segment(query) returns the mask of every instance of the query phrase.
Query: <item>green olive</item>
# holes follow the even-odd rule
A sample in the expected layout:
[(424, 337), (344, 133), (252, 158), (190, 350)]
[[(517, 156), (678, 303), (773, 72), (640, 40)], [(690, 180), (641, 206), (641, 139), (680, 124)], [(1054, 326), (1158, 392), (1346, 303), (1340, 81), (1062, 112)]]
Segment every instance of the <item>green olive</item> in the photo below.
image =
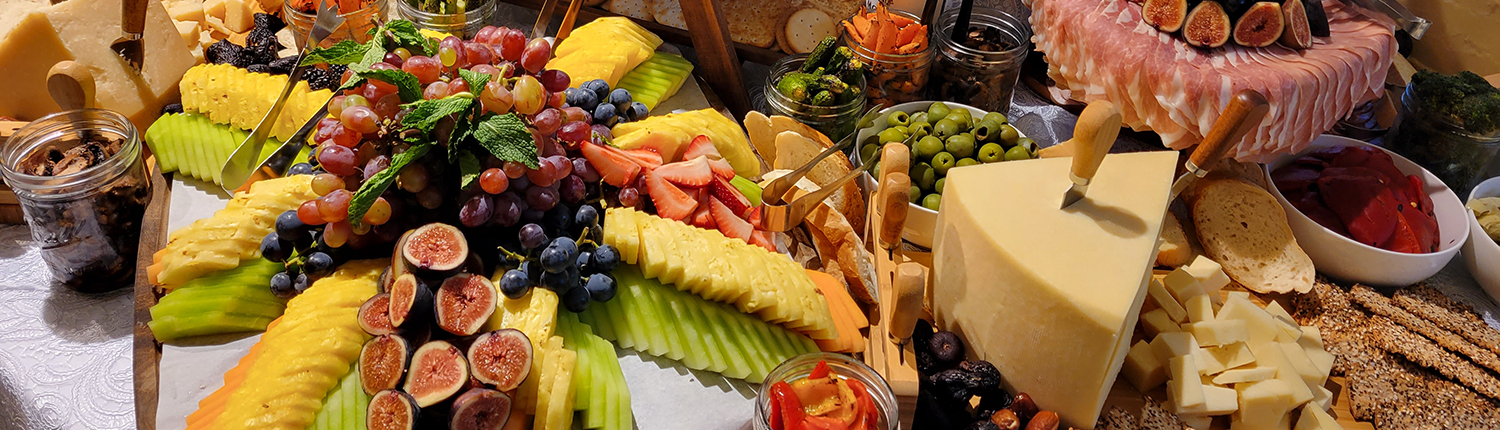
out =
[(937, 175), (935, 170), (929, 163), (921, 162), (912, 166), (910, 177), (915, 185), (919, 187), (923, 190), (930, 190), (934, 185)]
[(1002, 124), (1000, 127), (1000, 131), (999, 140), (1007, 145), (1015, 145), (1020, 136), (1019, 131), (1009, 124)]
[(1016, 145), (1024, 147), (1029, 151), (1036, 151), (1036, 145), (1034, 140), (1030, 138), (1024, 137), (1017, 139)]
[(914, 152), (917, 160), (925, 161), (930, 159), (935, 155), (944, 150), (944, 142), (939, 138), (935, 136), (926, 136), (917, 141), (914, 147)]
[(924, 122), (922, 123), (914, 123), (908, 126), (908, 134), (911, 135), (925, 136), (932, 134), (934, 128), (929, 124)]
[(987, 143), (980, 148), (978, 154), (978, 161), (985, 163), (990, 163), (1004, 161), (1005, 159), (1005, 150), (1002, 145), (995, 143)]
[(931, 163), (938, 176), (945, 176), (950, 169), (955, 166), (956, 160), (953, 154), (946, 152), (941, 152), (933, 156)]
[(882, 144), (892, 142), (901, 142), (905, 140), (906, 134), (895, 128), (888, 128), (883, 130), (878, 134), (880, 143)]
[(897, 126), (904, 126), (909, 124), (910, 116), (905, 112), (897, 111), (890, 114), (887, 118), (887, 125), (892, 127)]
[(989, 112), (982, 116), (982, 121), (992, 121), (998, 124), (1004, 124), (1008, 123), (1008, 119), (1005, 115), (998, 112)]
[(980, 164), (980, 162), (973, 158), (960, 158), (956, 163), (955, 167), (962, 167), (976, 165)]
[(931, 130), (930, 126), (926, 126), (925, 128), (916, 127), (912, 127), (908, 135), (908, 140), (914, 141), (922, 138), (928, 136)]
[(880, 150), (881, 147), (878, 145), (864, 145), (860, 151), (861, 160), (868, 160), (872, 158), (876, 152)]
[(971, 135), (965, 134), (959, 134), (948, 138), (945, 143), (945, 148), (947, 152), (951, 153), (958, 158), (964, 158), (973, 156), (976, 149), (976, 144), (975, 140)]
[(939, 210), (941, 202), (941, 196), (935, 193), (933, 194), (929, 194), (924, 197), (922, 201), (922, 206), (930, 210), (937, 211)]
[(928, 107), (927, 111), (929, 119), (934, 118), (941, 119), (947, 116), (951, 110), (947, 105), (941, 102), (934, 102)]
[(920, 204), (922, 196), (921, 188), (912, 184), (910, 191), (909, 199), (911, 204)]
[(921, 123), (929, 123), (928, 119), (928, 115), (926, 111), (920, 111), (910, 115), (908, 125), (912, 124)]
[(1005, 161), (1027, 160), (1031, 158), (1031, 154), (1024, 145), (1018, 145), (1011, 148), (1005, 152)]
[(937, 180), (936, 179), (934, 187), (937, 194), (942, 194), (944, 189), (946, 178), (941, 178)]
[(982, 142), (993, 142), (1000, 138), (1002, 124), (988, 120), (983, 120), (976, 123), (973, 129), (973, 133), (976, 140)]
[(971, 116), (967, 115), (967, 111), (962, 109), (953, 110), (948, 116), (947, 115), (944, 119), (952, 121), (960, 125), (963, 130), (966, 131), (970, 129), (973, 125)]
[(963, 132), (964, 128), (961, 124), (949, 118), (944, 118), (936, 123), (934, 126), (935, 135), (939, 137), (946, 138)]

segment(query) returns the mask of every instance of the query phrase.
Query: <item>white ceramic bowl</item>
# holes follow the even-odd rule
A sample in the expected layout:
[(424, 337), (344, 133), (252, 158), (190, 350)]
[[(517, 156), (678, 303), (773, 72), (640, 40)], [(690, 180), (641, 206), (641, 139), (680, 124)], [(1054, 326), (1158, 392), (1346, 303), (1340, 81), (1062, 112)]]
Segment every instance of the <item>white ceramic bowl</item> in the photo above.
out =
[[(1432, 174), (1409, 160), (1395, 153), (1364, 142), (1339, 136), (1323, 135), (1317, 139), (1303, 152), (1281, 158), (1266, 165), (1263, 173), (1272, 193), (1282, 205), (1287, 215), (1288, 221), (1298, 243), (1312, 260), (1318, 271), (1335, 278), (1375, 286), (1408, 286), (1424, 280), (1441, 270), (1454, 256), (1469, 237), (1470, 229), (1469, 212), (1453, 191)], [(1270, 173), (1313, 151), (1324, 147), (1367, 146), (1377, 148), (1390, 154), (1397, 169), (1408, 175), (1418, 175), (1424, 182), (1426, 191), (1434, 202), (1434, 209), (1439, 228), (1439, 250), (1431, 253), (1412, 254), (1389, 251), (1360, 243), (1327, 229), (1303, 214), (1284, 197), (1270, 178)]]
[[(928, 209), (919, 204), (910, 204), (902, 236), (904, 240), (925, 248), (931, 248), (933, 244), (937, 211)], [(880, 116), (876, 118), (873, 126), (860, 130), (856, 137), (856, 144), (850, 158), (854, 166), (861, 165), (859, 148), (863, 147), (863, 142), (887, 128), (887, 119), (893, 112), (900, 111), (910, 114), (927, 110), (934, 101), (918, 101), (905, 103), (883, 109)], [(859, 178), (860, 184), (867, 197), (873, 194), (878, 185), (872, 175), (866, 173)], [(943, 102), (951, 108), (967, 108), (974, 118), (982, 117), (986, 111), (967, 105), (951, 102)], [(1020, 137), (1025, 137), (1023, 132)]]
[[(1477, 282), (1491, 298), (1500, 301), (1500, 245), (1489, 237), (1478, 222), (1471, 210), (1468, 217), (1470, 224), (1470, 240), (1461, 248), (1468, 270)], [(1500, 177), (1495, 177), (1482, 182), (1471, 191), (1468, 201), (1489, 197), (1500, 197)]]

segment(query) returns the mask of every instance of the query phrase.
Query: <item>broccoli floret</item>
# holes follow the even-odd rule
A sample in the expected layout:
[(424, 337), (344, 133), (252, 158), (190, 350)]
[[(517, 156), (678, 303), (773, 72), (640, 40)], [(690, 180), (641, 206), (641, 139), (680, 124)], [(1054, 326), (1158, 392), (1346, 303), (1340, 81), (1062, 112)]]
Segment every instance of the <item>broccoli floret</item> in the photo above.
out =
[(1480, 76), (1472, 72), (1466, 71), (1451, 76), (1429, 71), (1421, 71), (1413, 76), (1412, 83), (1415, 92), (1421, 101), (1423, 110), (1438, 115), (1446, 117), (1472, 133), (1483, 135), (1491, 133), (1500, 128), (1500, 90), (1492, 86)]

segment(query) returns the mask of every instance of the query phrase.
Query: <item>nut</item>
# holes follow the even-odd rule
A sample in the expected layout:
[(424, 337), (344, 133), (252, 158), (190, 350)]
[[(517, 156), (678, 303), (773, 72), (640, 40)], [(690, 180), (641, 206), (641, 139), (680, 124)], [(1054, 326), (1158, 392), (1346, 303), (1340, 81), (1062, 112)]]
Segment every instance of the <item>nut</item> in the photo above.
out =
[(998, 426), (1001, 430), (1020, 430), (1020, 426), (1021, 422), (1014, 412), (1008, 409), (1001, 409), (990, 416), (990, 421)]
[(1032, 399), (1028, 394), (1023, 392), (1016, 395), (1012, 403), (1007, 409), (1012, 411), (1023, 421), (1027, 421), (1037, 414), (1039, 409)]
[(1056, 413), (1051, 411), (1041, 411), (1034, 416), (1027, 425), (1026, 430), (1055, 430), (1059, 427), (1060, 419)]

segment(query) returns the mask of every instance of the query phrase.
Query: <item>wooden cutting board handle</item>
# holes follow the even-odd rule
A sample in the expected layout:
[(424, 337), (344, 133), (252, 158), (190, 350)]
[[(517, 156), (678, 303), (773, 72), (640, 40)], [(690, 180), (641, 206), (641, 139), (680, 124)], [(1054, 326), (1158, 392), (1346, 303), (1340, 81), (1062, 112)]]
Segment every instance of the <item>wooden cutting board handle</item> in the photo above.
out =
[(1086, 183), (1094, 177), (1104, 157), (1109, 151), (1118, 135), (1122, 121), (1121, 113), (1111, 102), (1099, 100), (1090, 103), (1080, 115), (1076, 124), (1073, 137), (1068, 142), (1073, 148), (1071, 173)]
[(69, 60), (56, 63), (48, 72), (47, 87), (51, 96), (63, 111), (73, 110), (94, 107), (96, 91), (94, 78), (88, 67)]
[(1249, 131), (1258, 126), (1269, 110), (1269, 104), (1266, 98), (1256, 90), (1246, 89), (1236, 94), (1222, 112), (1198, 146), (1190, 155), (1187, 166), (1189, 172), (1201, 177), (1233, 147), (1237, 145)]

